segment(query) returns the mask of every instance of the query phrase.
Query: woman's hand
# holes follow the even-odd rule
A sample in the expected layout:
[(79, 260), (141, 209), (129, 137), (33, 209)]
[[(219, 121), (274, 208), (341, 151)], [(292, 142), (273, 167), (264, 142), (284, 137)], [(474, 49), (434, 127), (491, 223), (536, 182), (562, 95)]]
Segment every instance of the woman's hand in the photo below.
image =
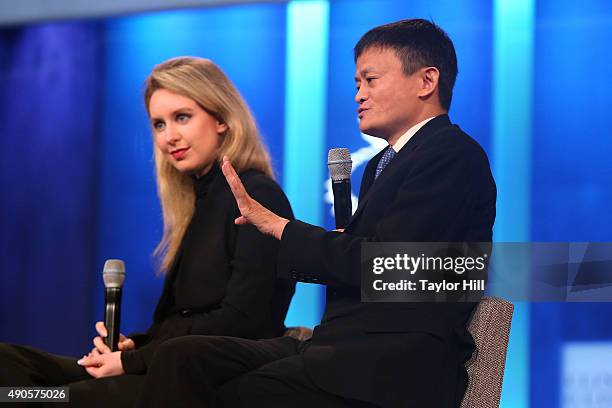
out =
[(117, 351), (103, 354), (94, 355), (91, 353), (77, 361), (78, 364), (84, 367), (87, 372), (94, 378), (98, 378), (121, 375), (125, 373), (121, 361), (121, 351)]
[[(99, 335), (93, 339), (94, 348), (89, 355), (96, 355), (112, 353), (110, 349), (104, 342), (104, 338), (106, 338), (108, 334), (104, 322), (100, 321), (95, 323), (95, 328)], [(123, 334), (120, 334), (118, 345), (119, 350), (124, 351), (128, 350), (135, 349), (135, 344), (133, 340), (124, 336)]]
[(261, 233), (272, 236), (279, 240), (281, 239), (283, 231), (289, 220), (281, 217), (275, 214), (263, 206), (249, 195), (230, 162), (227, 156), (223, 157), (222, 170), (236, 200), (241, 216), (235, 219), (235, 224), (240, 225), (249, 223), (255, 226)]

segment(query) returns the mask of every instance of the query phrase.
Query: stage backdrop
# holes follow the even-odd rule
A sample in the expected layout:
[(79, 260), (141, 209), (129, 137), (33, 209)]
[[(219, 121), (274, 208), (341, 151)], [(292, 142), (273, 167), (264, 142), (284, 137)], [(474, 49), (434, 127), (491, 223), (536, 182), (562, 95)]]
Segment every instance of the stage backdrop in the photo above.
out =
[[(612, 198), (612, 138), (606, 118), (612, 87), (612, 59), (605, 51), (612, 36), (612, 3), (604, 0), (576, 1), (529, 0), (406, 1), (344, 0), (241, 5), (140, 14), (85, 21), (46, 22), (0, 28), (0, 268), (0, 341), (34, 345), (59, 354), (81, 355), (90, 349), (94, 322), (102, 317), (102, 265), (106, 258), (123, 258), (127, 265), (123, 319), (124, 332), (147, 328), (163, 281), (155, 275), (151, 253), (161, 235), (160, 210), (155, 189), (150, 132), (142, 100), (142, 82), (155, 64), (176, 55), (195, 55), (214, 59), (237, 85), (254, 112), (272, 154), (277, 177), (285, 189), (299, 218), (332, 229), (325, 152), (332, 147), (349, 147), (354, 159), (353, 189), (356, 194), (365, 163), (385, 144), (359, 133), (357, 126), (352, 48), (362, 33), (376, 25), (412, 16), (432, 19), (448, 31), (457, 49), (460, 67), (450, 117), (482, 144), (489, 155), (499, 189), (496, 241), (612, 241), (612, 216), (607, 208)], [(516, 304), (501, 407), (609, 407), (612, 390), (612, 331), (608, 322), (612, 306), (601, 304)], [(318, 321), (324, 304), (323, 286), (300, 285), (286, 324), (314, 326)]]

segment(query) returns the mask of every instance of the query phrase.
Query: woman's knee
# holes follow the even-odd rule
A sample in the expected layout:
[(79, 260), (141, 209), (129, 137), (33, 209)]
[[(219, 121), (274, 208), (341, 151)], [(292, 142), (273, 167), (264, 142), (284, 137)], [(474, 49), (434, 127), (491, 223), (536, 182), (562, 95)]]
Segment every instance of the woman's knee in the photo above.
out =
[(153, 357), (153, 363), (161, 363), (167, 366), (167, 364), (181, 365), (193, 361), (196, 356), (200, 360), (211, 354), (211, 351), (213, 347), (210, 343), (209, 338), (205, 336), (183, 336), (164, 341), (157, 347)]

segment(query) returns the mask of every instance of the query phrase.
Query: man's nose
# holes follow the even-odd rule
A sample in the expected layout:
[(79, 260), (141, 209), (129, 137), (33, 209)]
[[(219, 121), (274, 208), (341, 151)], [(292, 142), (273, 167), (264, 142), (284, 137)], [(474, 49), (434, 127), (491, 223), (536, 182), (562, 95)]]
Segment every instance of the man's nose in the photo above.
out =
[(355, 102), (359, 104), (363, 103), (367, 98), (367, 95), (365, 90), (363, 86), (358, 89), (356, 94), (355, 97)]

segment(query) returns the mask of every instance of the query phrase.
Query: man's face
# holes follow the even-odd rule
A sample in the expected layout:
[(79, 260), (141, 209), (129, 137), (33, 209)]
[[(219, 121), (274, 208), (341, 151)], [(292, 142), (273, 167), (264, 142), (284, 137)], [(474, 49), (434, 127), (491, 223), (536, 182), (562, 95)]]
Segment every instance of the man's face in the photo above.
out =
[(373, 47), (364, 51), (357, 60), (355, 77), (357, 89), (355, 100), (359, 105), (358, 110), (359, 126), (362, 133), (386, 139), (389, 143), (393, 143), (404, 133), (415, 124), (422, 108), (418, 95), (420, 88), (419, 70), (407, 77), (403, 72), (401, 62), (392, 49)]

